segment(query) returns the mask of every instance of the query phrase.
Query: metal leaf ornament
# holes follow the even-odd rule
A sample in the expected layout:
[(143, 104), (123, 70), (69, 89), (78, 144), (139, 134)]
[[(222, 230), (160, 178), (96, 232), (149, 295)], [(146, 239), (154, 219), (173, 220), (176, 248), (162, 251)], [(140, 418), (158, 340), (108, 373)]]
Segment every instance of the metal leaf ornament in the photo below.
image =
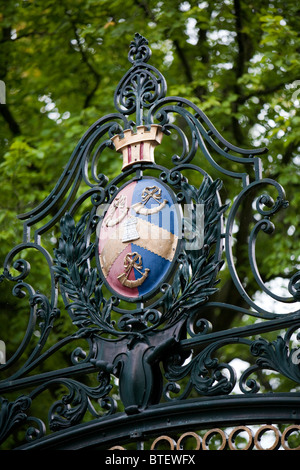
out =
[(76, 226), (71, 214), (66, 214), (61, 223), (61, 236), (59, 242), (59, 247), (55, 252), (55, 265), (53, 269), (61, 283), (61, 287), (63, 292), (68, 299), (66, 307), (70, 314), (73, 322), (76, 325), (88, 334), (92, 334), (91, 326), (95, 327), (96, 331), (116, 333), (110, 322), (110, 314), (112, 302), (111, 299), (107, 300), (103, 297), (101, 289), (102, 283), (99, 278), (96, 268), (89, 268), (89, 262), (95, 249), (94, 243), (87, 244), (84, 236), (89, 215), (88, 213), (82, 217)]
[[(202, 248), (195, 250), (192, 249), (186, 250), (181, 254), (181, 265), (176, 274), (172, 283), (172, 295), (166, 312), (164, 318), (168, 318), (169, 322), (175, 322), (184, 315), (190, 316), (202, 306), (208, 299), (208, 298), (218, 290), (216, 286), (217, 282), (216, 277), (223, 264), (215, 255), (211, 253), (213, 247), (217, 241), (219, 236), (219, 230), (218, 223), (229, 205), (218, 206), (216, 199), (216, 193), (222, 188), (222, 182), (218, 180), (211, 182), (209, 178), (205, 178), (199, 190), (187, 183), (183, 183), (183, 188), (194, 200), (196, 204), (204, 204), (204, 218), (205, 222), (204, 229), (204, 242)], [(194, 232), (197, 228), (193, 226)], [(193, 220), (191, 224), (196, 224)]]

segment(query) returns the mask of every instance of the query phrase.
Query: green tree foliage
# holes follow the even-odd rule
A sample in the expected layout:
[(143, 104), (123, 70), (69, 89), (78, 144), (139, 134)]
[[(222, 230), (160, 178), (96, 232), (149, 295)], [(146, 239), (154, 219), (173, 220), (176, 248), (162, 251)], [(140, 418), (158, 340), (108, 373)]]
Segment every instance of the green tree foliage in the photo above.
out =
[[(35, 207), (49, 194), (79, 139), (95, 120), (114, 110), (113, 97), (116, 86), (130, 65), (127, 60), (128, 46), (136, 31), (146, 37), (152, 50), (151, 64), (158, 68), (167, 79), (169, 96), (181, 96), (191, 100), (203, 110), (227, 140), (240, 147), (267, 146), (270, 152), (263, 157), (265, 176), (277, 179), (285, 187), (291, 207), (279, 216), (279, 229), (271, 235), (265, 235), (259, 248), (261, 274), (267, 282), (274, 276), (284, 280), (290, 277), (298, 268), (300, 252), (298, 231), (300, 198), (299, 186), (300, 136), (300, 102), (297, 98), (300, 87), (300, 62), (299, 5), (295, 1), (269, 0), (256, 1), (234, 0), (217, 1), (143, 0), (34, 0), (2, 1), (0, 12), (0, 79), (6, 83), (6, 104), (0, 105), (0, 257), (2, 261), (12, 246), (22, 240), (21, 225), (16, 216)], [(254, 296), (256, 288), (247, 266), (246, 244), (253, 221), (250, 208), (246, 201), (236, 227), (236, 258), (244, 284)], [(7, 342), (19, 344), (22, 321), (16, 314), (15, 300), (2, 290), (0, 305), (2, 311), (1, 328)], [(224, 270), (218, 300), (244, 306), (229, 277)], [(242, 321), (233, 314), (216, 312), (211, 320), (218, 330)], [(112, 158), (102, 163), (110, 179), (120, 171), (119, 160)], [(225, 183), (222, 195), (224, 202), (231, 200), (238, 190), (237, 183)], [(33, 274), (44, 289), (43, 267), (39, 266)], [(49, 236), (49, 246), (55, 247), (56, 233)], [(212, 170), (214, 178), (223, 176)], [(62, 332), (68, 328), (61, 320)]]

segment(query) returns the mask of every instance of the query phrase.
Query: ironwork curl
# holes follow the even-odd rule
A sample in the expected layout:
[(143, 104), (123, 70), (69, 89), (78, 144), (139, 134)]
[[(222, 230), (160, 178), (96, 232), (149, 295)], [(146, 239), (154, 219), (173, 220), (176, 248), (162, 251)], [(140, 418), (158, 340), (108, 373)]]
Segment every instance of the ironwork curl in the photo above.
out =
[(166, 84), (165, 79), (161, 73), (154, 67), (146, 64), (151, 55), (151, 52), (148, 46), (148, 41), (137, 33), (133, 42), (131, 43), (128, 57), (133, 66), (122, 79), (116, 90), (114, 100), (115, 108), (121, 113), (125, 115), (130, 115), (136, 112), (136, 125), (143, 125), (143, 109), (148, 108), (154, 103), (165, 96), (166, 92)]

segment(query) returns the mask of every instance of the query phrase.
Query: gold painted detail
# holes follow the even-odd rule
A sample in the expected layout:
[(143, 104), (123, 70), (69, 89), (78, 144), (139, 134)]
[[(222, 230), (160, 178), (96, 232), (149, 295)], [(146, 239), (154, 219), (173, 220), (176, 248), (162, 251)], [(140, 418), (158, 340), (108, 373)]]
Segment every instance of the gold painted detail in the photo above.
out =
[[(142, 272), (142, 260), (141, 256), (136, 252), (132, 253), (129, 253), (125, 256), (124, 261), (124, 266), (125, 272), (119, 275), (118, 279), (122, 285), (130, 288), (134, 288), (140, 286), (146, 279), (150, 270), (149, 268), (145, 268), (145, 272)], [(129, 280), (128, 277), (130, 273), (133, 268), (134, 268), (142, 275), (139, 279), (135, 280)]]
[[(136, 245), (154, 253), (171, 262), (173, 260), (178, 242), (178, 237), (167, 230), (164, 229), (139, 218), (137, 221), (136, 229), (140, 237), (135, 242)], [(121, 226), (120, 231), (116, 230), (107, 241), (100, 254), (100, 263), (104, 276), (107, 277), (111, 267), (115, 261), (124, 249), (124, 242), (121, 240), (124, 235), (123, 227), (126, 221)]]
[[(142, 193), (142, 201), (133, 205), (132, 208), (136, 213), (144, 215), (149, 215), (157, 213), (164, 208), (168, 202), (166, 199), (161, 202), (161, 189), (155, 185), (150, 187), (145, 187)], [(159, 204), (158, 205), (150, 208), (145, 208), (145, 204), (152, 199)]]
[[(165, 435), (158, 436), (153, 442), (139, 442), (139, 447), (145, 450), (163, 450), (167, 451), (186, 450), (190, 450), (194, 451), (201, 450), (265, 450), (269, 451), (276, 450), (300, 450), (300, 425), (297, 424), (287, 425), (284, 430), (275, 425), (261, 425), (245, 426), (241, 425), (228, 429), (215, 428), (204, 431), (196, 432), (192, 431), (184, 433), (178, 437)], [(125, 446), (119, 446), (118, 449), (127, 450)], [(113, 447), (108, 450), (114, 450), (117, 447)]]
[[(129, 211), (129, 207), (126, 207), (127, 202), (127, 198), (125, 195), (121, 195), (118, 197), (116, 197), (112, 204), (112, 209), (107, 218), (106, 219), (105, 225), (108, 227), (114, 226), (121, 222), (125, 217)], [(118, 210), (116, 209), (119, 209), (119, 214), (117, 217), (113, 218), (114, 213)]]
[(140, 237), (135, 243), (137, 245), (154, 253), (171, 262), (173, 260), (175, 251), (178, 243), (178, 237), (167, 230), (154, 224), (152, 224), (142, 219), (138, 219), (137, 229)]

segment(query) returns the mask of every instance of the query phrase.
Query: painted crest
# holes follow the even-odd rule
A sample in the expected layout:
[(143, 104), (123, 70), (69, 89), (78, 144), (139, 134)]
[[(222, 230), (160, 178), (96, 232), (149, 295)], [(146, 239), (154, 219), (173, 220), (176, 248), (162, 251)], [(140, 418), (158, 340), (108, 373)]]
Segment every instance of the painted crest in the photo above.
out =
[(99, 263), (103, 278), (108, 288), (122, 298), (132, 301), (145, 299), (154, 294), (171, 274), (181, 237), (181, 216), (173, 194), (170, 189), (159, 180), (152, 177), (142, 177), (141, 179), (131, 181), (121, 188), (111, 202), (102, 222), (99, 234)]

